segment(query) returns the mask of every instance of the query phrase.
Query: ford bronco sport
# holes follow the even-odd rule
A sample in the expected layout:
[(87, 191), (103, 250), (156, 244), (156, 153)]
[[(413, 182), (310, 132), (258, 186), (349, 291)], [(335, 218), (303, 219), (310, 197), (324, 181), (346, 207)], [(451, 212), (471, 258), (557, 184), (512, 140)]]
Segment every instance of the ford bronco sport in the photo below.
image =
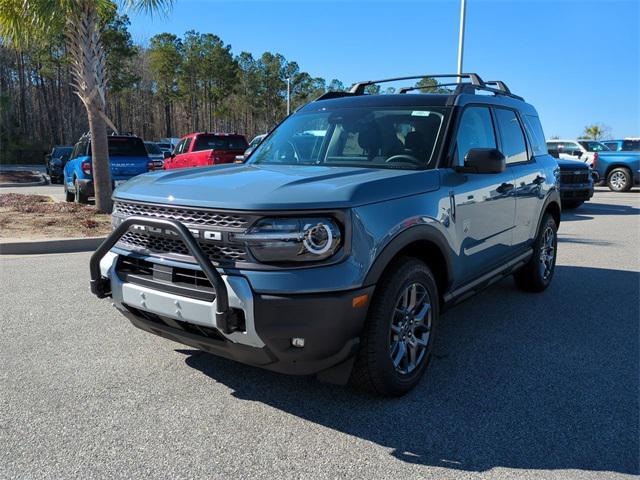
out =
[[(557, 162), (547, 152), (537, 111), (500, 82), (486, 83), (475, 73), (455, 76), (461, 83), (446, 83), (452, 94), (415, 93), (412, 86), (390, 95), (365, 94), (365, 86), (383, 81), (357, 83), (349, 92), (330, 92), (301, 108), (270, 133), (244, 163), (144, 174), (131, 180), (114, 191), (113, 231), (90, 260), (91, 290), (99, 297), (111, 297), (115, 307), (139, 329), (206, 351), (255, 366), (290, 374), (317, 374), (321, 380), (337, 383), (354, 382), (382, 395), (401, 395), (416, 385), (428, 366), (441, 311), (511, 273), (520, 288), (538, 293), (548, 287), (554, 275), (560, 208)], [(425, 76), (385, 80), (412, 80)]]

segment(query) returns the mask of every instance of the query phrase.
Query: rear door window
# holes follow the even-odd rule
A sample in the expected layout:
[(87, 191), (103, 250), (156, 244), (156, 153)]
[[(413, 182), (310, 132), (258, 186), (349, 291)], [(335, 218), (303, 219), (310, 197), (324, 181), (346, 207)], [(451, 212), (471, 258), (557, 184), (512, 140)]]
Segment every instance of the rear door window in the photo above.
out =
[(639, 151), (640, 149), (640, 140), (624, 140), (622, 146), (622, 151)]
[(532, 115), (524, 115), (523, 117), (525, 128), (529, 137), (533, 152), (534, 155), (543, 155), (548, 153), (547, 147), (548, 143), (545, 143), (545, 137), (539, 118)]
[(527, 149), (524, 135), (522, 127), (514, 111), (501, 108), (497, 108), (495, 111), (500, 134), (502, 152), (505, 156), (507, 164), (519, 163), (528, 161)]
[(464, 110), (461, 118), (456, 138), (455, 153), (455, 164), (461, 166), (468, 151), (474, 148), (497, 148), (496, 139), (490, 111), (488, 107), (469, 107)]

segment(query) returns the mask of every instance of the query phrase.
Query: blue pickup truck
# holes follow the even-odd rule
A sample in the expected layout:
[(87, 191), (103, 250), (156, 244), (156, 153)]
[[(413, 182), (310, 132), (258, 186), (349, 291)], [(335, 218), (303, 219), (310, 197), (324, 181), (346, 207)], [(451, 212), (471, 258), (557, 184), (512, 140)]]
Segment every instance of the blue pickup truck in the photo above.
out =
[(603, 151), (597, 153), (592, 163), (592, 167), (597, 173), (602, 183), (606, 184), (612, 191), (619, 192), (629, 191), (635, 185), (640, 185), (640, 151)]
[[(153, 163), (149, 157), (143, 141), (138, 137), (125, 135), (113, 135), (108, 137), (109, 159), (112, 183), (113, 188), (135, 176), (153, 170)], [(91, 139), (89, 135), (83, 135), (76, 144), (69, 160), (64, 167), (64, 189), (67, 202), (87, 203), (89, 198), (94, 196), (91, 156)]]

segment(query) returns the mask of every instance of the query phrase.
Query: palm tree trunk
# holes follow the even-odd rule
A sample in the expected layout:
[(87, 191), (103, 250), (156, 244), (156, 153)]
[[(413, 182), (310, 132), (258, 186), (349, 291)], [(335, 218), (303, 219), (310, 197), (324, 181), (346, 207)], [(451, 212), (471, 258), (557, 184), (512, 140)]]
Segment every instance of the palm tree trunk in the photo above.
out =
[(91, 133), (92, 167), (94, 183), (96, 208), (102, 212), (111, 212), (112, 208), (112, 203), (111, 196), (112, 190), (108, 149), (107, 130), (107, 126), (103, 116), (97, 107), (92, 106), (87, 109), (90, 129)]

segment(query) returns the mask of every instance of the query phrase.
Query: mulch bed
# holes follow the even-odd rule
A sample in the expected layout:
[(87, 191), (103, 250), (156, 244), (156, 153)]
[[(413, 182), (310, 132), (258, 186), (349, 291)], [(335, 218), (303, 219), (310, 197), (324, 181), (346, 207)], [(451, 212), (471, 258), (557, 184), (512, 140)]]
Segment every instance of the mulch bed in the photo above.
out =
[(42, 177), (39, 175), (29, 171), (11, 171), (7, 172), (0, 172), (0, 183), (33, 183), (41, 181)]
[(11, 238), (30, 239), (89, 237), (107, 235), (111, 230), (111, 215), (100, 213), (92, 206), (63, 202), (54, 202), (51, 197), (40, 195), (29, 195), (13, 193), (0, 194), (0, 239), (6, 239)]

